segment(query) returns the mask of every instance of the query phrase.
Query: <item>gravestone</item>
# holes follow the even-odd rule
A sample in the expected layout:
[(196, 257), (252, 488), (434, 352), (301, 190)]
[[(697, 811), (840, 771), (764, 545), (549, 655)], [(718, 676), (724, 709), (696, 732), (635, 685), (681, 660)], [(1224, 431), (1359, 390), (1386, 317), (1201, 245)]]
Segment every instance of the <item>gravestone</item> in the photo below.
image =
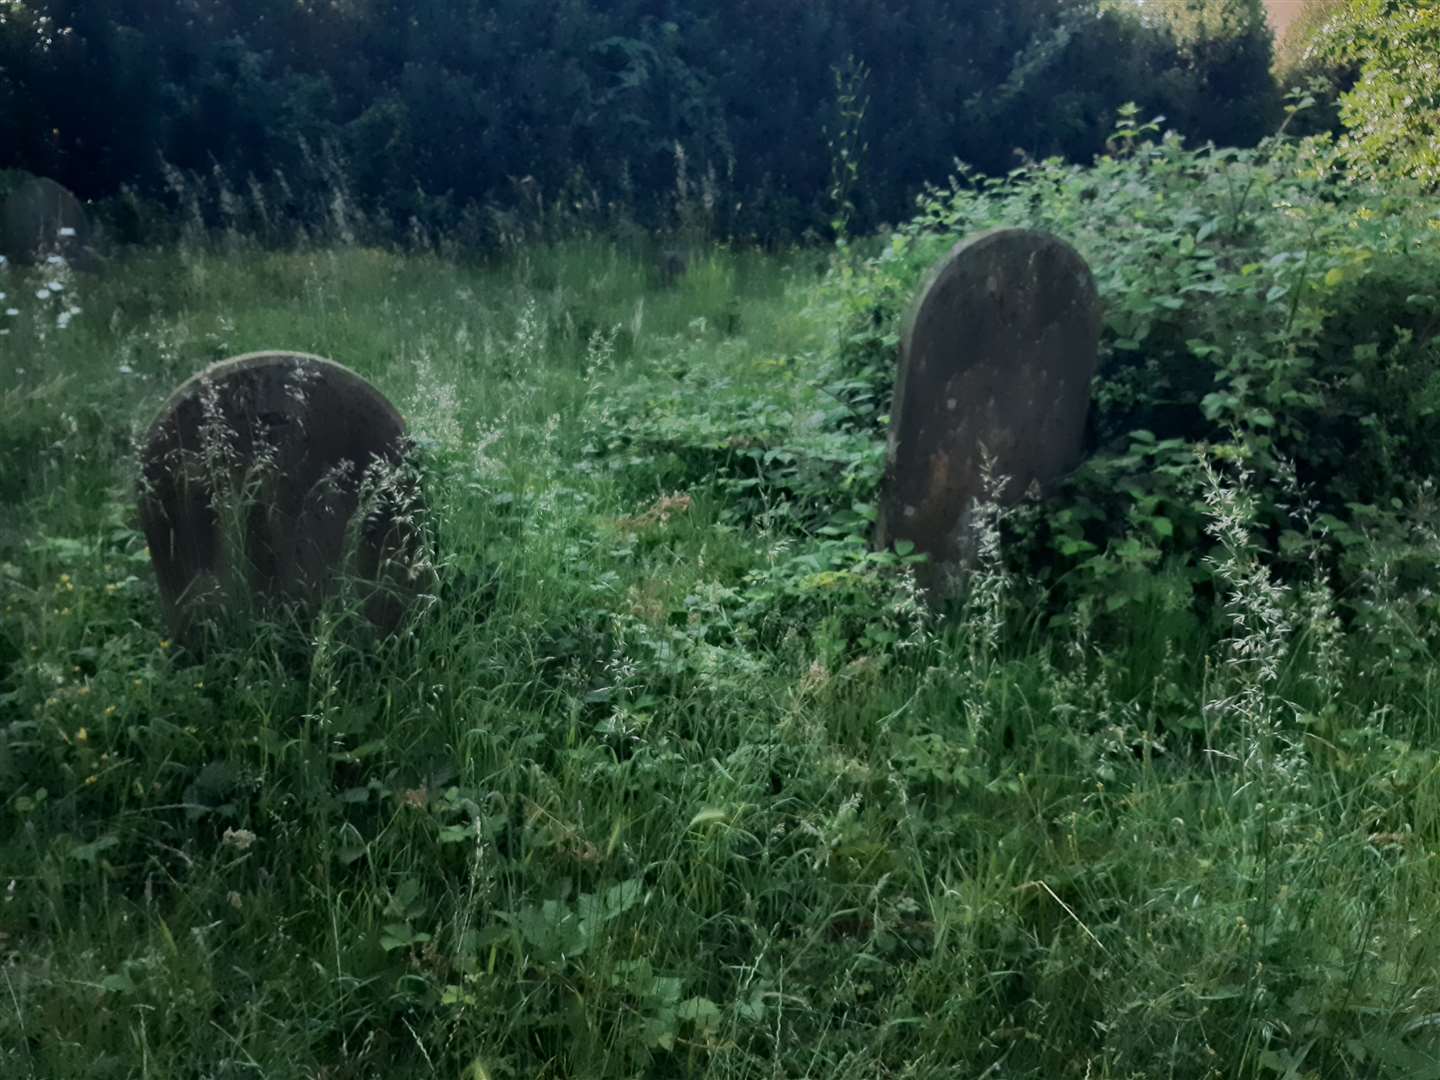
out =
[(79, 200), (63, 186), (47, 178), (31, 177), (23, 181), (7, 195), (0, 209), (0, 253), (19, 265), (30, 265), (47, 252), (55, 252), (80, 263), (88, 263), (93, 257), (89, 250), (90, 230), (88, 219)]
[(207, 618), (277, 600), (298, 602), (303, 611), (331, 592), (341, 574), (359, 582), (365, 617), (383, 632), (395, 629), (403, 615), (407, 594), (413, 592), (418, 541), (411, 514), (419, 497), (402, 467), (407, 445), (403, 418), (379, 392), (351, 370), (318, 356), (264, 351), (215, 363), (182, 385), (166, 402), (145, 437), (142, 453), (141, 518), (172, 636), (193, 643), (192, 631)]
[(931, 558), (920, 568), (924, 587), (943, 592), (950, 576), (972, 559), (976, 544), (972, 508), (986, 497), (981, 465), (988, 454), (995, 476), (1008, 478), (997, 501), (1011, 504), (1036, 487), (1042, 492), (1078, 463), (1096, 360), (1101, 317), (1093, 278), (1087, 264), (1068, 244), (1049, 234), (1023, 229), (997, 229), (962, 240), (932, 271), (905, 326), (889, 436), (885, 487), (875, 537), (882, 548), (906, 539)]
[(677, 249), (668, 249), (660, 252), (657, 262), (660, 282), (663, 287), (669, 288), (678, 284), (685, 276), (688, 266), (688, 260), (684, 251)]

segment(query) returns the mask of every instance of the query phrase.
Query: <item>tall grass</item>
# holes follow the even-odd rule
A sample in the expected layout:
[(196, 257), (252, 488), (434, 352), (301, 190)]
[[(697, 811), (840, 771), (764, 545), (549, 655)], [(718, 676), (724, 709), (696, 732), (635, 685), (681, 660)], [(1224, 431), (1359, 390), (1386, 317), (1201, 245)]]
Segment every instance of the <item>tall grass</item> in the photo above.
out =
[[(1324, 577), (1280, 584), (1255, 559), (1243, 478), (1211, 470), (1212, 525), (1223, 547), (1221, 624), (1174, 618), (1157, 571), (1154, 607), (1118, 640), (1096, 640), (1084, 611), (1040, 625), (1029, 583), (1007, 577), (992, 516), (977, 514), (982, 572), (949, 618), (932, 615), (900, 573), (836, 570), (813, 554), (826, 541), (778, 512), (737, 513), (734, 484), (625, 440), (616, 410), (700, 391), (750, 401), (767, 422), (807, 425), (832, 325), (810, 258), (704, 251), (667, 287), (644, 256), (587, 239), (539, 247), (487, 268), (363, 249), (150, 252), (67, 286), (81, 310), (63, 329), (32, 304), (0, 346), (0, 780), (0, 1073), (6, 1076), (1419, 1077), (1437, 1064), (1437, 689), (1431, 664), (1388, 669), (1380, 630), (1340, 629)], [(432, 599), (394, 639), (369, 643), (335, 607), (306, 630), (266, 622), (197, 660), (168, 641), (134, 516), (134, 438), (169, 390), (212, 358), (272, 347), (325, 354), (360, 371), (405, 412), (420, 442), (428, 520), (439, 556)], [(0, 290), (27, 299), (35, 282), (12, 273)], [(738, 447), (719, 433), (713, 460), (731, 461)]]

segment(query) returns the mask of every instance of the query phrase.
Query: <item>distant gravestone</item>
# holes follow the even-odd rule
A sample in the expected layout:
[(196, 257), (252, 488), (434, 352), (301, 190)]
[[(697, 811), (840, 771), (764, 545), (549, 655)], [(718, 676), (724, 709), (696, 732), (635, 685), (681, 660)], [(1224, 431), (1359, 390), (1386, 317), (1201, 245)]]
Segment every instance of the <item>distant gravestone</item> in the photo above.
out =
[(23, 181), (7, 195), (0, 209), (0, 252), (16, 264), (29, 265), (49, 251), (82, 262), (90, 260), (90, 226), (82, 204), (69, 190), (48, 178), (32, 177)]
[(245, 610), (257, 601), (289, 600), (311, 609), (343, 573), (361, 581), (364, 615), (383, 632), (395, 628), (403, 615), (417, 544), (410, 514), (418, 497), (401, 467), (406, 445), (404, 422), (392, 405), (364, 379), (338, 363), (304, 354), (265, 351), (218, 362), (183, 384), (168, 400), (146, 434), (142, 452), (141, 517), (168, 622), (176, 639), (189, 640), (197, 623), (227, 610)]
[(890, 428), (885, 491), (877, 525), (877, 542), (883, 547), (905, 539), (930, 556), (920, 578), (927, 589), (943, 589), (947, 575), (968, 562), (974, 550), (973, 506), (985, 497), (981, 462), (989, 454), (995, 475), (1008, 478), (998, 501), (1013, 504), (1035, 485), (1042, 491), (1075, 465), (1080, 453), (1096, 359), (1101, 316), (1093, 279), (1087, 264), (1068, 244), (1049, 234), (1023, 229), (1002, 229), (978, 234), (958, 244), (932, 272), (905, 328)]
[(668, 249), (660, 252), (657, 262), (657, 267), (661, 284), (667, 288), (675, 286), (684, 278), (688, 267), (688, 260), (684, 251), (677, 249)]

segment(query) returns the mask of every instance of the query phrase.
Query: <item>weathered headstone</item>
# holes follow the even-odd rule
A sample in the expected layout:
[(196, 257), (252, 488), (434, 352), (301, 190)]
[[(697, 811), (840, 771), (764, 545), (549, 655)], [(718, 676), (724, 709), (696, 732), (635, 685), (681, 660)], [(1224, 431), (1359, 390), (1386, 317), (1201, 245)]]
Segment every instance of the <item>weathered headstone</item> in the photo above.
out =
[(1097, 355), (1100, 313), (1092, 272), (1072, 247), (1052, 235), (1024, 229), (1000, 229), (975, 235), (957, 245), (933, 270), (904, 329), (889, 437), (886, 483), (877, 525), (877, 543), (883, 547), (905, 539), (930, 556), (920, 578), (927, 589), (943, 589), (948, 575), (968, 562), (975, 550), (973, 507), (987, 496), (981, 466), (988, 454), (996, 477), (1008, 477), (998, 501), (1013, 504), (1035, 485), (1042, 491), (1078, 463)]
[(684, 251), (679, 249), (667, 249), (660, 252), (656, 263), (661, 285), (667, 288), (675, 286), (684, 278), (688, 267), (688, 260)]
[(186, 382), (170, 397), (149, 429), (142, 451), (141, 517), (168, 622), (176, 639), (189, 640), (196, 624), (225, 610), (245, 610), (258, 601), (296, 601), (310, 611), (343, 574), (361, 583), (365, 617), (382, 630), (394, 629), (403, 615), (407, 592), (413, 591), (417, 538), (411, 514), (419, 497), (402, 465), (407, 443), (404, 422), (392, 405), (364, 379), (338, 363), (304, 354), (265, 351), (217, 362)]
[(44, 177), (31, 177), (24, 180), (7, 195), (0, 210), (0, 253), (19, 265), (29, 265), (50, 251), (84, 263), (92, 258), (89, 247), (90, 225), (82, 205), (70, 191), (54, 181)]

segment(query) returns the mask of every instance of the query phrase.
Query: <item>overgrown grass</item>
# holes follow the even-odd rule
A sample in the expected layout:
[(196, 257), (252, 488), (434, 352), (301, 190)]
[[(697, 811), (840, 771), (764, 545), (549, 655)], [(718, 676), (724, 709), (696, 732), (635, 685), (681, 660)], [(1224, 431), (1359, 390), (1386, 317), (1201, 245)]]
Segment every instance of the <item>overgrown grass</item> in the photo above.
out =
[[(1154, 600), (1102, 637), (1084, 605), (1051, 619), (997, 554), (981, 564), (965, 604), (941, 618), (916, 600), (901, 556), (865, 553), (851, 518), (804, 496), (823, 481), (862, 492), (879, 463), (871, 435), (834, 425), (826, 379), (842, 302), (817, 284), (816, 259), (714, 251), (667, 290), (644, 260), (601, 242), (572, 242), (485, 269), (358, 249), (148, 253), (62, 286), (84, 311), (58, 332), (37, 276), (0, 285), (24, 311), (0, 343), (0, 784), (1, 1076), (929, 1077), (1415, 1077), (1439, 1074), (1440, 686), (1421, 627), (1393, 667), (1397, 629), (1340, 628), (1323, 570), (1281, 587), (1268, 578), (1243, 476), (1217, 471), (1209, 493), (1218, 617), (1194, 618), (1189, 583), (1154, 571)], [(317, 352), (356, 368), (403, 408), (421, 442), (442, 566), (436, 595), (401, 638), (366, 647), (332, 610), (307, 636), (265, 625), (198, 661), (168, 643), (134, 515), (133, 438), (167, 392), (208, 360), (263, 347)]]

